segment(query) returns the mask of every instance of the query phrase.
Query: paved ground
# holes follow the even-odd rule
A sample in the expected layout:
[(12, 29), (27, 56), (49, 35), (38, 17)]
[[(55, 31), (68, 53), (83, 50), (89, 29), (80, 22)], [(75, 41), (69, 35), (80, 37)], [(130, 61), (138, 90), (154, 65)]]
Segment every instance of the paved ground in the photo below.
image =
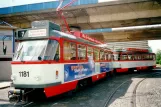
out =
[[(161, 80), (161, 74), (156, 76), (156, 79), (154, 75), (154, 77), (148, 76), (151, 72), (146, 72), (148, 73), (134, 74), (130, 74), (120, 75), (113, 78), (109, 78), (94, 85), (90, 87), (85, 88), (85, 89), (75, 93), (73, 95), (69, 96), (65, 95), (48, 99), (46, 101), (40, 102), (29, 102), (25, 107), (75, 107), (104, 107), (105, 104), (108, 100), (108, 107), (132, 107), (133, 102), (132, 101), (134, 95), (133, 91), (138, 83), (140, 81), (144, 78), (147, 78), (138, 85), (136, 92), (136, 107), (161, 107), (160, 101), (161, 97), (161, 83), (160, 78)], [(6, 100), (8, 100), (7, 96), (7, 92), (10, 88), (8, 88), (0, 90), (0, 107), (13, 107), (14, 105), (15, 104), (11, 104)], [(111, 96), (114, 91), (115, 90), (117, 90), (116, 91), (112, 97)], [(151, 106), (148, 106), (150, 102)], [(126, 82), (123, 84), (121, 83)], [(119, 85), (122, 84), (121, 86)], [(117, 87), (120, 86), (119, 88)]]
[(5, 105), (10, 105), (10, 104), (8, 100), (8, 96), (7, 96), (9, 88), (4, 88), (6, 89), (1, 89), (0, 92), (0, 107), (5, 107)]
[[(109, 106), (110, 107), (161, 107), (161, 87), (160, 89), (161, 83), (161, 72), (155, 72), (157, 73), (150, 74), (143, 76), (132, 78), (131, 79), (132, 81), (130, 85), (129, 82), (130, 81), (125, 82), (116, 92), (112, 98), (110, 103)], [(128, 87), (128, 89), (126, 91), (125, 88), (127, 85)], [(155, 93), (156, 90), (159, 93)], [(125, 93), (125, 94), (122, 93), (126, 92)], [(160, 106), (157, 106), (158, 104)], [(153, 95), (153, 99), (152, 97)], [(155, 104), (156, 106), (154, 106)], [(157, 98), (154, 98), (155, 97)], [(159, 102), (156, 102), (157, 101)]]
[(157, 77), (153, 78), (149, 78), (142, 82), (138, 87), (137, 91), (136, 95), (137, 93), (137, 97), (136, 104), (137, 102), (137, 107), (161, 107), (161, 77), (159, 74)]
[(4, 89), (5, 88), (10, 87), (11, 83), (11, 81), (0, 81), (0, 89)]

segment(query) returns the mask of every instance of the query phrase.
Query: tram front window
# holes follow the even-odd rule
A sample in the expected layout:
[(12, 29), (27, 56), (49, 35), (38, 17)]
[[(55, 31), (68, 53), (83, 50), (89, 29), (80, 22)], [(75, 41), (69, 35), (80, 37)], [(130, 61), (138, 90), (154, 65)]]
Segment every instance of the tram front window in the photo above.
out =
[(55, 57), (58, 53), (57, 52), (58, 48), (57, 50), (58, 46), (58, 42), (54, 40), (35, 40), (33, 41), (23, 41), (18, 44), (17, 51), (14, 57), (13, 61), (31, 61), (46, 60), (56, 60), (53, 58), (57, 58), (57, 59), (59, 58)]
[(54, 40), (49, 40), (48, 43), (45, 54), (44, 55), (44, 60), (54, 60), (58, 61), (60, 57), (60, 55), (59, 51), (60, 53), (59, 49), (59, 45), (58, 41)]
[(36, 40), (32, 41), (23, 41), (18, 44), (17, 50), (13, 60), (16, 61), (34, 61), (38, 60), (38, 57), (42, 57), (44, 55), (45, 49), (47, 46), (48, 40)]

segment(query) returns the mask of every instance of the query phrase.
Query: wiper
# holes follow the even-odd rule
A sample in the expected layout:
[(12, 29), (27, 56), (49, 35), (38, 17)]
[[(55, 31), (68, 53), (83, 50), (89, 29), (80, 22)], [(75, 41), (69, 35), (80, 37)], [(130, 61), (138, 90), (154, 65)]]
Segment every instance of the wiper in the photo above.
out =
[(22, 44), (21, 48), (17, 51), (18, 56), (17, 54), (17, 59), (18, 59), (22, 50), (23, 46)]

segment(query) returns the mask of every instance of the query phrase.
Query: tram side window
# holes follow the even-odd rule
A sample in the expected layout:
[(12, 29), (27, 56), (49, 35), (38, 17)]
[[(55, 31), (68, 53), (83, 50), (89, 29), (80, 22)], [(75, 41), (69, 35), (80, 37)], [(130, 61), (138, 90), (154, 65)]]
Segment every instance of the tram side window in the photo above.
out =
[(46, 52), (44, 56), (44, 60), (59, 60), (60, 56), (58, 55), (60, 55), (59, 51), (60, 53), (59, 48), (59, 43), (55, 40), (49, 40), (46, 50)]
[(113, 57), (115, 61), (119, 60), (119, 57), (118, 59), (119, 55), (118, 54), (114, 54)]
[(127, 60), (127, 58), (128, 60), (127, 55), (121, 55), (121, 60)]
[(94, 49), (94, 59), (95, 61), (99, 61), (99, 49)]
[(111, 60), (114, 60), (114, 56), (115, 55), (111, 54)]
[(149, 60), (149, 55), (147, 53), (146, 58), (146, 60)]
[(86, 60), (86, 46), (82, 45), (78, 45), (78, 60)]
[(64, 42), (64, 51), (63, 56), (64, 54), (64, 60), (76, 60), (76, 44), (71, 42), (65, 41)]
[(156, 60), (156, 55), (153, 55), (153, 60)]
[(109, 55), (107, 51), (105, 54), (106, 58), (107, 61), (108, 59)]
[(110, 53), (106, 53), (106, 57), (107, 55), (106, 60), (110, 60), (108, 61), (113, 60), (114, 56)]
[(146, 55), (144, 53), (142, 56), (143, 61), (144, 60), (146, 60)]
[(153, 55), (150, 55), (150, 60), (153, 60)]
[(134, 58), (136, 60), (138, 60), (138, 55), (135, 55)]
[(138, 54), (138, 60), (141, 60), (142, 59), (140, 54), (139, 56)]
[(133, 55), (131, 55), (131, 60), (135, 60), (135, 56)]
[(128, 55), (128, 60), (132, 60), (132, 56), (130, 55)]
[(101, 50), (100, 53), (100, 60), (106, 60), (106, 56), (104, 50)]
[(88, 58), (89, 56), (93, 56), (93, 48), (91, 47), (87, 47), (87, 54)]

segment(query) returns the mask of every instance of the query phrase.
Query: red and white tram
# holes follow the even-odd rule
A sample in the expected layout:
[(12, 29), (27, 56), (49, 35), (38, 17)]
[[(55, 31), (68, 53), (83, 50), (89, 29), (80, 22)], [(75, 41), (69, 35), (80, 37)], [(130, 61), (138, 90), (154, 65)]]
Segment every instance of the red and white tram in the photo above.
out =
[(13, 81), (13, 86), (19, 91), (9, 91), (10, 96), (16, 95), (20, 94), (21, 97), (27, 97), (32, 94), (36, 93), (41, 92), (47, 97), (55, 96), (75, 89), (79, 85), (84, 85), (88, 82), (94, 82), (102, 78), (106, 77), (106, 73), (113, 71), (112, 62), (112, 52), (106, 49), (103, 49), (95, 46), (102, 43), (80, 32), (72, 32), (71, 34), (65, 33), (60, 31), (60, 27), (54, 23), (47, 21), (36, 21), (32, 23), (32, 28), (28, 29), (24, 29), (17, 31), (16, 36), (18, 37), (17, 41), (18, 43), (17, 50), (14, 56), (13, 60), (11, 64), (12, 68), (12, 75), (11, 77)]
[(114, 58), (113, 64), (114, 70), (114, 71), (118, 73), (119, 72), (138, 71), (143, 70), (152, 69), (156, 67), (156, 57), (154, 53), (150, 53), (148, 50), (148, 49), (131, 48), (126, 48), (128, 49), (118, 50), (113, 52)]

